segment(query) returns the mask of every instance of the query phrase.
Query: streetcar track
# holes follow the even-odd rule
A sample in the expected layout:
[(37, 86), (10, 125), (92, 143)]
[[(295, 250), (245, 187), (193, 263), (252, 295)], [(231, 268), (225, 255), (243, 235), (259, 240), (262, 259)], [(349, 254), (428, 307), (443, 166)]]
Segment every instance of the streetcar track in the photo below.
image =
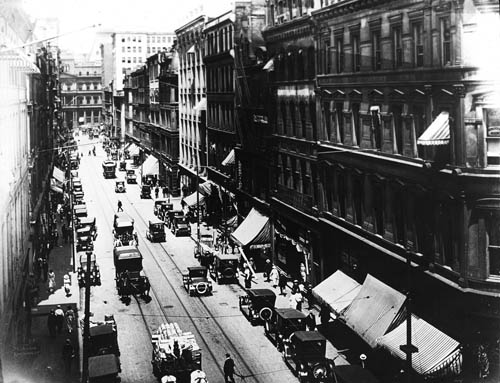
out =
[[(190, 315), (186, 305), (177, 291), (177, 287), (171, 282), (154, 252), (152, 249), (152, 244), (134, 227), (150, 254), (152, 259), (169, 285), (184, 311), (188, 314), (185, 317), (189, 319), (193, 326), (196, 330), (206, 346), (206, 349), (220, 372), (224, 375), (223, 367), (213, 351), (208, 347), (212, 340), (208, 341), (207, 337), (204, 336), (202, 331), (196, 323), (195, 318)], [(252, 377), (257, 382), (261, 381), (256, 376), (240, 352), (237, 347), (224, 331), (221, 325), (201, 297), (197, 297), (199, 301), (208, 315), (203, 317), (211, 320), (216, 326), (222, 335), (226, 340), (227, 344), (232, 348), (233, 355), (237, 356), (241, 365), (250, 373), (244, 377)], [(163, 315), (165, 320), (169, 321), (169, 316), (164, 308), (160, 303), (159, 295), (151, 283), (151, 287), (150, 294), (153, 293), (157, 306)], [(137, 301), (142, 320), (150, 336), (152, 333), (141, 305), (139, 299), (134, 295), (135, 300)], [(159, 243), (163, 251), (168, 257), (174, 266), (173, 270), (177, 270), (182, 276), (182, 271), (178, 265), (173, 261), (172, 256), (162, 243)], [(147, 223), (133, 203), (129, 198), (127, 194), (124, 195), (141, 222), (147, 227)], [(103, 183), (99, 182), (99, 187), (104, 193), (108, 202), (111, 203), (107, 206), (112, 206), (115, 201), (112, 201)], [(106, 219), (106, 226), (111, 230), (111, 225)], [(220, 341), (216, 340), (214, 341), (220, 344)], [(115, 177), (114, 180), (120, 177)]]

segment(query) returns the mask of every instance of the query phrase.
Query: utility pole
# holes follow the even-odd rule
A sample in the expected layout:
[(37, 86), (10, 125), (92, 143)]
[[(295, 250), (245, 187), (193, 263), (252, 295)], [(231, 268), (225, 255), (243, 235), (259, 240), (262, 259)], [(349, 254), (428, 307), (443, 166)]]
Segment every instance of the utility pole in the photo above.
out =
[(90, 268), (92, 251), (86, 251), (87, 259), (85, 274), (85, 301), (84, 318), (83, 341), (83, 354), (82, 377), (82, 383), (87, 383), (88, 379), (88, 361), (89, 357), (90, 323), (90, 299), (91, 285), (90, 281), (91, 273)]

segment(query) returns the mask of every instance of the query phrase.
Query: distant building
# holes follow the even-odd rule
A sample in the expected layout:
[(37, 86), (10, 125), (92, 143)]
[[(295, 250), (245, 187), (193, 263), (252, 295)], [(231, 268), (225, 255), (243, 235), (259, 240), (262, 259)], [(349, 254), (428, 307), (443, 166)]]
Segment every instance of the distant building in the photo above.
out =
[(72, 57), (62, 57), (61, 64), (63, 70), (60, 76), (63, 114), (63, 120), (66, 127), (73, 128), (83, 124), (89, 124), (96, 125), (102, 122), (102, 90), (101, 63), (83, 62), (78, 62)]

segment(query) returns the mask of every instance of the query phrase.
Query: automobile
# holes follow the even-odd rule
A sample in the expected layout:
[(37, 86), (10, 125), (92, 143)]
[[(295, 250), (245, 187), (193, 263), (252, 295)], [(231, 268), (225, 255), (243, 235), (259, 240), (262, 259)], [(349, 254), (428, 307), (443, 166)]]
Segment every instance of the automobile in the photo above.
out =
[(169, 203), (163, 204), (162, 204), (159, 208), (157, 216), (160, 220), (165, 221), (167, 212), (171, 210), (173, 210), (173, 203), (167, 202)]
[(115, 238), (120, 240), (122, 246), (131, 244), (131, 241), (135, 239), (136, 243), (138, 242), (136, 236), (134, 235), (135, 233), (133, 220), (125, 220), (123, 219), (118, 221), (114, 227), (114, 231), (113, 233)]
[(127, 165), (126, 161), (122, 160), (121, 162), (120, 160), (119, 167), (119, 171), (126, 171), (126, 167)]
[(81, 181), (73, 179), (72, 182), (72, 190), (78, 192), (83, 192), (83, 190), (82, 186)]
[(119, 359), (116, 355), (112, 354), (106, 354), (102, 355), (98, 355), (94, 356), (88, 358), (88, 371), (89, 383), (117, 383), (121, 382), (119, 375), (120, 371), (121, 372)]
[(178, 217), (182, 217), (184, 216), (184, 212), (181, 210), (171, 210), (167, 212), (165, 220), (165, 223), (171, 230), (174, 219)]
[(102, 164), (104, 178), (115, 178), (116, 176), (116, 164), (114, 161), (110, 160), (104, 160)]
[(87, 227), (91, 230), (89, 230), (89, 234), (95, 242), (97, 235), (96, 217), (81, 217), (83, 218), (79, 218), (75, 226), (77, 230), (83, 228)]
[(82, 191), (77, 191), (73, 190), (73, 200), (74, 204), (85, 204), (84, 199), (84, 192)]
[[(86, 278), (88, 255), (84, 252), (78, 252), (77, 254), (78, 260), (79, 258), (80, 265), (77, 270), (77, 276), (79, 287), (84, 287), (86, 283)], [(93, 251), (90, 256), (91, 257), (90, 264), (90, 284), (93, 286), (97, 286), (101, 284), (101, 278), (100, 274), (99, 267), (96, 262), (96, 257)]]
[(83, 204), (73, 205), (73, 210), (74, 218), (77, 220), (83, 217), (88, 217), (86, 205)]
[(158, 219), (151, 219), (153, 220), (149, 220), (148, 229), (146, 232), (146, 238), (150, 240), (152, 242), (161, 242), (165, 241), (166, 237), (164, 225), (163, 221), (162, 221)]
[(73, 178), (78, 177), (78, 170), (71, 170), (70, 173), (71, 177)]
[(118, 193), (125, 193), (126, 191), (125, 181), (116, 181), (115, 184), (115, 192)]
[(146, 184), (142, 184), (141, 186), (140, 197), (141, 199), (146, 198), (151, 198), (151, 189), (150, 185)]
[(150, 286), (148, 278), (143, 273), (142, 259), (143, 258), (139, 250), (136, 246), (123, 246), (119, 247), (114, 247), (113, 256), (115, 268), (115, 279), (117, 291), (120, 296), (126, 296), (138, 294), (143, 295), (149, 295)]
[(104, 315), (104, 321), (97, 321), (99, 322), (90, 321), (89, 336), (89, 355), (91, 356), (95, 355), (112, 354), (119, 356), (120, 352), (118, 344), (117, 329), (116, 322), (113, 315)]
[(183, 217), (176, 216), (173, 220), (171, 231), (175, 236), (182, 235), (191, 235), (191, 227), (187, 218), (188, 217), (181, 216)]
[(194, 257), (197, 258), (201, 265), (208, 266), (212, 263), (213, 259), (213, 253), (215, 252), (214, 243), (214, 239), (213, 234), (207, 233), (200, 233), (199, 242), (199, 246), (194, 246)]
[(79, 229), (76, 232), (76, 250), (77, 252), (86, 251), (92, 251), (94, 248), (92, 238), (90, 235), (90, 229), (87, 227)]
[(240, 310), (243, 314), (250, 322), (253, 325), (264, 322), (269, 319), (272, 315), (276, 300), (276, 295), (271, 289), (248, 289), (245, 295), (239, 297), (239, 306)]
[(158, 216), (159, 213), (163, 206), (165, 206), (169, 203), (167, 199), (163, 198), (159, 198), (154, 201), (153, 215)]
[(73, 158), (70, 158), (70, 169), (73, 170), (78, 170), (79, 168), (79, 162), (78, 158), (74, 157), (71, 157)]
[(152, 186), (156, 183), (156, 178), (154, 174), (145, 174), (142, 178), (142, 183), (145, 184)]
[(215, 252), (212, 257), (212, 261), (209, 266), (209, 271), (212, 278), (219, 284), (223, 282), (237, 282), (238, 270), (239, 254), (224, 254), (219, 252)]
[(128, 184), (129, 183), (137, 183), (137, 177), (134, 169), (127, 169), (125, 178)]
[(283, 340), (288, 339), (293, 332), (298, 331), (306, 331), (306, 315), (300, 311), (292, 308), (275, 308), (272, 315), (264, 322), (264, 330), (265, 334), (277, 348), (279, 351), (283, 351)]
[(196, 294), (201, 295), (210, 295), (212, 292), (212, 283), (208, 280), (207, 275), (208, 271), (206, 267), (202, 266), (196, 266), (192, 267), (188, 267), (188, 272), (183, 274), (183, 283), (184, 287), (191, 297)]
[(302, 331), (294, 331), (289, 337), (283, 341), (283, 358), (285, 362), (292, 371), (298, 378), (300, 382), (315, 382), (319, 383), (328, 382), (336, 382), (334, 373), (335, 365), (333, 360), (326, 358), (326, 347), (327, 341), (325, 337), (317, 331)]

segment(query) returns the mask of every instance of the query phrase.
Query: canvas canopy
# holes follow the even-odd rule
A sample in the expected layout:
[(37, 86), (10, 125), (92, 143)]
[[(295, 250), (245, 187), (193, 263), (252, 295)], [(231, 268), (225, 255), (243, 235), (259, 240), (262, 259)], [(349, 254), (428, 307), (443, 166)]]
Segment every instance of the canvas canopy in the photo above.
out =
[(361, 285), (356, 281), (345, 274), (342, 271), (338, 270), (312, 289), (312, 292), (314, 297), (321, 303), (325, 304), (329, 307), (331, 311), (338, 315), (346, 309), (350, 305), (361, 289)]
[(254, 208), (252, 208), (247, 217), (231, 235), (232, 238), (241, 246), (269, 243), (271, 239), (271, 227), (269, 217), (266, 216), (260, 213)]

